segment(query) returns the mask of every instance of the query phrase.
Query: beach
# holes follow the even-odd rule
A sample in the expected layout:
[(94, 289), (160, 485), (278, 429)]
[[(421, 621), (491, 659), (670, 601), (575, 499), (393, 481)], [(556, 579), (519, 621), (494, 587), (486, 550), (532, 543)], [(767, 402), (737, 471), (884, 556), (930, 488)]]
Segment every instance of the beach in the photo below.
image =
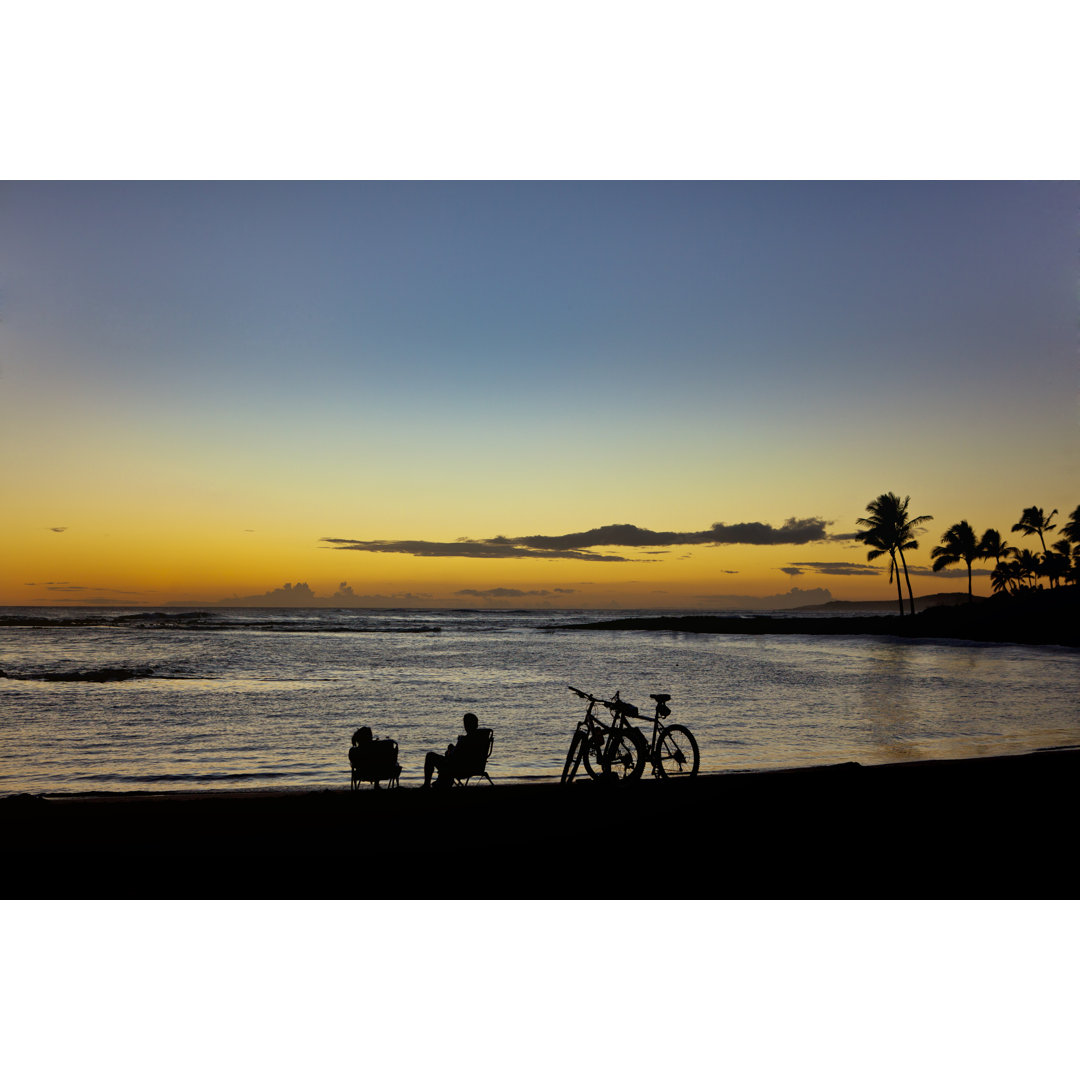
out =
[[(881, 618), (890, 634), (875, 633), (877, 616), (799, 618), (632, 612), (617, 621), (564, 612), (298, 612), (130, 613), (118, 610), (9, 614), (2, 695), (7, 721), (0, 743), (7, 771), (0, 799), (0, 847), (11, 897), (663, 897), (1040, 897), (1069, 895), (1064, 853), (1070, 851), (1080, 764), (1076, 650), (1061, 647), (1076, 622), (1038, 596), (1029, 618), (1012, 603)], [(568, 685), (619, 689), (647, 710), (649, 692), (672, 693), (673, 718), (693, 730), (702, 752), (701, 774), (689, 782), (557, 783), (571, 733), (582, 715)], [(424, 753), (455, 738), (467, 708), (495, 729), (490, 785), (445, 791), (420, 791)], [(401, 789), (348, 791), (346, 753), (350, 734), (362, 722), (400, 743)], [(1029, 645), (978, 643), (979, 633), (1041, 637)]]
[(149, 898), (365, 897), (528, 898), (561, 897), (1057, 897), (1070, 895), (1080, 747), (1017, 755), (868, 766), (846, 763), (824, 767), (700, 776), (690, 781), (605, 784), (502, 783), (450, 790), (386, 789), (53, 797), (16, 796), (0, 800), (1, 847), (10, 897)]

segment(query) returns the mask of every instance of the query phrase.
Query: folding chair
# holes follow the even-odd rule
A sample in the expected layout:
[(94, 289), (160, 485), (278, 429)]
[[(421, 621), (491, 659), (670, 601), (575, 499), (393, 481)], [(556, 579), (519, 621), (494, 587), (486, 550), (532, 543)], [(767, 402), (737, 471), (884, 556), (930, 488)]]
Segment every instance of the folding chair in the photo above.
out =
[(398, 743), (392, 739), (376, 739), (369, 742), (365, 748), (354, 747), (350, 750), (351, 780), (351, 790), (358, 790), (361, 783), (370, 782), (378, 789), (380, 781), (387, 781), (387, 788), (399, 786), (399, 778), (402, 768), (398, 761)]
[(458, 765), (455, 758), (455, 778), (454, 782), (456, 786), (468, 786), (469, 779), (486, 779), (493, 787), (493, 783), (487, 771), (487, 764), (493, 748), (494, 734), (492, 729), (478, 728), (476, 734), (476, 741), (477, 745), (485, 748), (482, 753), (478, 751), (473, 755), (465, 755), (465, 759)]

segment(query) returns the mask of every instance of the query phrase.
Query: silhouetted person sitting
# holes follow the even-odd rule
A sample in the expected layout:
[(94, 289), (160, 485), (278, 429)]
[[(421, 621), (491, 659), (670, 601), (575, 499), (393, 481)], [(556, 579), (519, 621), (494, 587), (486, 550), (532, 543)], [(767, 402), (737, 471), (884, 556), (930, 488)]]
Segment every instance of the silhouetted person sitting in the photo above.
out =
[(352, 737), (349, 758), (351, 766), (355, 769), (360, 768), (364, 763), (369, 754), (373, 741), (373, 733), (370, 727), (365, 726), (356, 730)]
[(457, 743), (448, 745), (445, 756), (429, 751), (425, 758), (423, 788), (432, 787), (432, 774), (438, 772), (438, 778), (434, 785), (438, 787), (450, 787), (457, 778), (467, 777), (484, 769), (488, 748), (488, 730), (478, 731), (478, 717), (471, 712), (464, 714), (463, 721), (465, 733), (457, 738)]
[(349, 753), (349, 759), (352, 772), (352, 785), (354, 789), (362, 782), (372, 782), (377, 789), (381, 780), (396, 780), (401, 770), (397, 762), (398, 744), (393, 740), (375, 740), (371, 728), (364, 726), (354, 732)]

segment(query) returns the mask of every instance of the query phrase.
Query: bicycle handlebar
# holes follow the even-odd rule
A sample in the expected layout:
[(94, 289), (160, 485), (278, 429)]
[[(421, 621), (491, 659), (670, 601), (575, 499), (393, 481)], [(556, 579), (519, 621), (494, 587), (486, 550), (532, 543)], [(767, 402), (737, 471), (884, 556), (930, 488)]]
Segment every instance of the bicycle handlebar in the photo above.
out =
[(591, 703), (599, 703), (614, 713), (633, 718), (639, 718), (638, 708), (630, 703), (619, 700), (617, 693), (614, 701), (607, 701), (568, 685), (569, 689), (582, 699), (586, 699)]

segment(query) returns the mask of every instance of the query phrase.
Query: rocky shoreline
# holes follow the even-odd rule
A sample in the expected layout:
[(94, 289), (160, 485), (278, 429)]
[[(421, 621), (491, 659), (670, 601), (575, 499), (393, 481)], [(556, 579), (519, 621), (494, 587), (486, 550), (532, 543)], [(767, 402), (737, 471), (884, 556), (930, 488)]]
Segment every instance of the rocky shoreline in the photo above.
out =
[(1007, 644), (1054, 645), (1080, 649), (1080, 585), (1013, 596), (1000, 595), (967, 604), (931, 607), (914, 615), (837, 615), (805, 616), (777, 614), (724, 617), (701, 615), (643, 617), (565, 624), (558, 629), (583, 630), (671, 631), (680, 633), (760, 635), (769, 634), (886, 636), (916, 639), (948, 639)]

